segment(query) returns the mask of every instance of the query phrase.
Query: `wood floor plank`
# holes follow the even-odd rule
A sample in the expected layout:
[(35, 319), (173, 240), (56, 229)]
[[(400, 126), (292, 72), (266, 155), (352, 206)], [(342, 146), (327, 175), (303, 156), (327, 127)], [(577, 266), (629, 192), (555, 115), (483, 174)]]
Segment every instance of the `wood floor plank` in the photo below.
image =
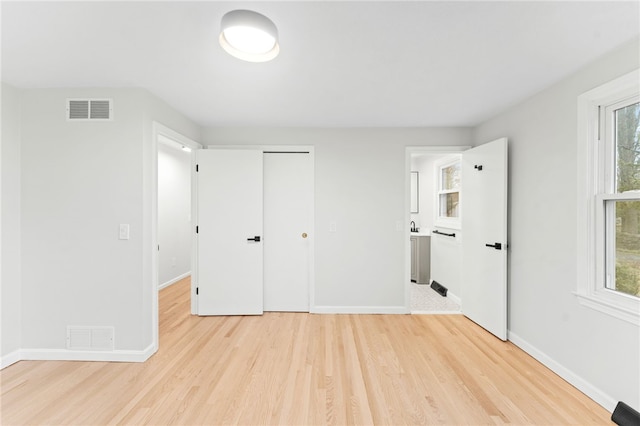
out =
[(382, 425), (423, 424), (556, 424), (569, 425), (610, 424), (608, 412), (512, 344), (500, 341), (464, 317), (456, 315), (315, 315), (295, 313), (266, 313), (262, 316), (202, 317), (190, 316), (189, 278), (160, 291), (160, 350), (145, 363), (22, 361), (1, 371), (1, 425), (51, 424), (100, 425), (214, 425), (231, 424), (254, 425), (327, 425), (370, 424)]

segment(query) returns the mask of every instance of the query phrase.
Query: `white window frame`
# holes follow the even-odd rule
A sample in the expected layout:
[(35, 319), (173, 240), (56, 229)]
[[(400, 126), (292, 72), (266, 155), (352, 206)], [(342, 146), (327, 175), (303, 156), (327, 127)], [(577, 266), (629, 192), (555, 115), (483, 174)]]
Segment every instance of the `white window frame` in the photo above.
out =
[[(449, 157), (435, 164), (434, 170), (436, 174), (435, 181), (436, 187), (434, 192), (435, 196), (435, 200), (434, 204), (435, 208), (434, 215), (434, 225), (440, 227), (454, 229), (460, 229), (462, 212), (461, 208), (462, 194), (462, 176), (460, 180), (460, 187), (456, 190), (442, 190), (442, 170), (457, 163), (461, 165), (461, 156), (456, 156), (454, 157)], [(445, 217), (440, 215), (441, 208), (440, 203), (440, 195), (458, 192), (458, 217)]]
[(638, 95), (640, 91), (640, 70), (636, 70), (610, 82), (586, 92), (578, 97), (577, 190), (577, 288), (575, 293), (580, 303), (588, 307), (640, 326), (640, 299), (605, 287), (605, 204), (607, 200), (622, 200), (637, 199), (640, 194), (634, 193), (612, 194), (612, 177), (605, 175), (605, 162), (611, 160), (612, 153), (605, 141), (605, 134), (610, 128), (605, 121), (605, 111), (608, 107)]

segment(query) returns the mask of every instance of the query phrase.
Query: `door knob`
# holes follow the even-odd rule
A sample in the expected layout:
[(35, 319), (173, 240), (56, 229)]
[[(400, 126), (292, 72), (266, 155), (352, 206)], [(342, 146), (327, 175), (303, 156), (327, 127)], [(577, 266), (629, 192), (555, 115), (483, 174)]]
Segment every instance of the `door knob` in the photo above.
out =
[(307, 236), (307, 233), (302, 233), (302, 238), (307, 238), (308, 234)]

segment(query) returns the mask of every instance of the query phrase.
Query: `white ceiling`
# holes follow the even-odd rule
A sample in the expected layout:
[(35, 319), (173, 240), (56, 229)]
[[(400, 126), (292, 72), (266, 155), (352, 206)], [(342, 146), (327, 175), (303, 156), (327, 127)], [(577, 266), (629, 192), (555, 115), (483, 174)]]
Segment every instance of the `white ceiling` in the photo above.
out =
[[(203, 126), (301, 126), (320, 127), (473, 126), (532, 95), (640, 34), (640, 2), (506, 2), (461, 1), (317, 2), (46, 2), (2, 2), (2, 80), (17, 87), (144, 87)], [(279, 29), (281, 53), (273, 62), (245, 63), (227, 55), (217, 43), (220, 19), (227, 11), (240, 8), (252, 9), (270, 17)]]

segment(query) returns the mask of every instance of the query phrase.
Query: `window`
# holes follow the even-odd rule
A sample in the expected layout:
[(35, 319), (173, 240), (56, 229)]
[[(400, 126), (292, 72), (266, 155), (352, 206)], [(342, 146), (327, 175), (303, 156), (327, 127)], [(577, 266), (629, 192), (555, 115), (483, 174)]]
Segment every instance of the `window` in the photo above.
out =
[(596, 207), (603, 210), (603, 217), (598, 221), (601, 228), (596, 231), (604, 236), (603, 252), (604, 264), (604, 287), (608, 289), (640, 298), (640, 142), (640, 99), (636, 95), (601, 109), (601, 126), (605, 135), (601, 135), (602, 157), (603, 183)]
[(436, 225), (446, 227), (460, 228), (460, 201), (461, 179), (461, 166), (460, 159), (457, 158), (451, 162), (451, 158), (446, 162), (436, 167), (438, 175), (437, 180), (436, 203)]
[(640, 325), (640, 100), (639, 73), (636, 71), (586, 93), (579, 97), (578, 160), (578, 227), (578, 284), (577, 293), (583, 304)]

